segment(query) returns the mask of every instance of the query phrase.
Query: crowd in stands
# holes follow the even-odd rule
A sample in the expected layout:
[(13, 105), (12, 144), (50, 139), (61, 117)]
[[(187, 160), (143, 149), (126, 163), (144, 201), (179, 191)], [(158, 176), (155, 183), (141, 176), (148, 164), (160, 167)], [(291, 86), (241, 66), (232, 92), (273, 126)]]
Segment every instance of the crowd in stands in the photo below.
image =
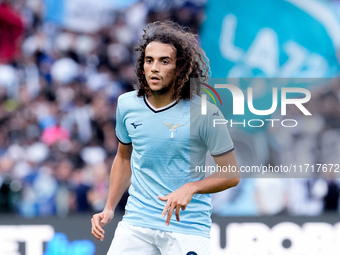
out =
[[(74, 213), (95, 212), (103, 210), (108, 191), (110, 168), (116, 153), (118, 142), (115, 135), (115, 109), (118, 96), (123, 93), (134, 89), (135, 84), (134, 63), (135, 58), (134, 46), (141, 34), (145, 24), (158, 20), (171, 19), (190, 28), (195, 33), (199, 33), (199, 27), (204, 18), (204, 1), (173, 1), (178, 5), (166, 6), (167, 1), (158, 1), (164, 5), (159, 4), (151, 7), (146, 1), (138, 1), (126, 9), (113, 11), (110, 23), (94, 33), (82, 33), (69, 30), (45, 19), (43, 0), (18, 0), (14, 1), (2, 0), (0, 4), (0, 213), (14, 213), (26, 217), (58, 215), (62, 217)], [(220, 215), (270, 215), (286, 212), (297, 215), (317, 215), (326, 210), (338, 211), (339, 181), (329, 176), (321, 179), (243, 179), (239, 186), (231, 192), (213, 196), (214, 212)], [(310, 157), (320, 158), (325, 162), (338, 159), (340, 154), (340, 83), (332, 83), (321, 91), (317, 91), (320, 105), (314, 114), (318, 114), (317, 123), (312, 124), (317, 128), (306, 133), (314, 139), (301, 135), (307, 132), (301, 129), (301, 134), (292, 133), (280, 144), (273, 160), (278, 164), (299, 152), (285, 149), (298, 148), (297, 143), (310, 147)], [(119, 205), (118, 210), (123, 210), (127, 197), (126, 193)]]

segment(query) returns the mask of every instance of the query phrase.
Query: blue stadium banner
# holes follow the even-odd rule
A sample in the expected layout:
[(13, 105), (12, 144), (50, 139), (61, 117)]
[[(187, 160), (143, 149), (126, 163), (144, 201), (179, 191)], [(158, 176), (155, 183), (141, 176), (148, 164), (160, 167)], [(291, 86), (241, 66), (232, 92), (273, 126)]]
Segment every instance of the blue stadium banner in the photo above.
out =
[(233, 77), (266, 77), (285, 78), (289, 77), (312, 78), (332, 77), (339, 72), (339, 64), (336, 56), (336, 52), (340, 45), (340, 25), (339, 18), (333, 13), (330, 2), (313, 0), (246, 0), (240, 1), (226, 0), (222, 1), (216, 0), (209, 0), (206, 5), (206, 19), (202, 26), (201, 34), (202, 46), (205, 50), (211, 62), (212, 78)]

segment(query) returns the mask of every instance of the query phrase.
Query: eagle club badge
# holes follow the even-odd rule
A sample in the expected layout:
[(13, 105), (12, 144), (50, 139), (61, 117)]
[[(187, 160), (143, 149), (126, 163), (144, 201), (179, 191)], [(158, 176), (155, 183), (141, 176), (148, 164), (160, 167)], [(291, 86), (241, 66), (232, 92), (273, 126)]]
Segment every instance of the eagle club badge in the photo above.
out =
[(177, 132), (176, 128), (181, 127), (179, 126), (183, 126), (183, 124), (177, 124), (173, 125), (169, 123), (162, 123), (169, 127), (169, 136), (170, 138), (174, 138), (175, 137)]

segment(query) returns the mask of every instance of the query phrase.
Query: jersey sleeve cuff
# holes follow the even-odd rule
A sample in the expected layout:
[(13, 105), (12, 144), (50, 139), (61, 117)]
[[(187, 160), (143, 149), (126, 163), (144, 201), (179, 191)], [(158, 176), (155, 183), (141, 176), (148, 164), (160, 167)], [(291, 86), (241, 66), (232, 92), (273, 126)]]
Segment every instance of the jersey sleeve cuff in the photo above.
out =
[(119, 139), (117, 135), (116, 134), (117, 139), (120, 143), (124, 145), (128, 145), (132, 144), (132, 142), (128, 142), (128, 143), (123, 142)]
[(234, 150), (234, 147), (231, 148), (223, 152), (216, 154), (211, 154), (211, 156), (216, 157), (217, 156), (221, 156), (230, 152)]

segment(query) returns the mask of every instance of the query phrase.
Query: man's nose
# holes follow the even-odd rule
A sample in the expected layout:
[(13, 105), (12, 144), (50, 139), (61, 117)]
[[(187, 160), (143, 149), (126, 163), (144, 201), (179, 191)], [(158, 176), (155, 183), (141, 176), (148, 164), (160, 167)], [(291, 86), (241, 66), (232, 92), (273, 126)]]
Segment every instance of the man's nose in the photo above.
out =
[(156, 61), (154, 61), (151, 69), (151, 72), (159, 72), (159, 63)]

